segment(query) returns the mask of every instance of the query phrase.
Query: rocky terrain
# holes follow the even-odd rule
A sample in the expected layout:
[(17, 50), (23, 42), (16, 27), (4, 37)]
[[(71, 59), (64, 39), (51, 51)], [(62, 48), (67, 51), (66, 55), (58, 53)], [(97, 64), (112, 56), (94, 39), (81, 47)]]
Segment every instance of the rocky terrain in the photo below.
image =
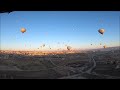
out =
[(89, 51), (84, 52), (66, 53), (67, 52), (59, 53), (52, 52), (46, 53), (48, 52), (29, 51), (5, 51), (1, 50), (0, 53), (0, 79), (120, 79), (120, 49), (115, 49), (109, 50), (111, 49), (107, 50), (103, 50)]

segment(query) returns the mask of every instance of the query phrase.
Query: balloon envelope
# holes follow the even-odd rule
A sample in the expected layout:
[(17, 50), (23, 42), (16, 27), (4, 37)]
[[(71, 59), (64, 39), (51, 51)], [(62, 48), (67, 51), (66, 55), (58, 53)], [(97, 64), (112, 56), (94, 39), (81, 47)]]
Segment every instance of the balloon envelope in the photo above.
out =
[(27, 31), (26, 30), (25, 28), (21, 28), (21, 32), (23, 33)]
[(104, 45), (103, 47), (106, 48), (108, 46)]
[(43, 44), (43, 47), (45, 47), (45, 44)]
[(67, 46), (67, 49), (70, 50), (71, 50), (72, 47), (71, 46)]
[(104, 29), (99, 29), (98, 32), (103, 35), (105, 31)]

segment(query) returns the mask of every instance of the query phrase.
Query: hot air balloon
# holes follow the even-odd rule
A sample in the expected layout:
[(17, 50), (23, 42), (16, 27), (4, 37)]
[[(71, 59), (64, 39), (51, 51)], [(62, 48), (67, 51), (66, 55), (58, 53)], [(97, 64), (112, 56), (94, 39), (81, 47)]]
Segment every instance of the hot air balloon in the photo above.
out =
[(49, 48), (50, 49), (51, 49), (50, 45)]
[(103, 47), (106, 48), (108, 46), (104, 45)]
[(103, 35), (103, 33), (106, 31), (103, 29), (99, 29), (98, 32)]
[(71, 50), (72, 47), (71, 46), (67, 46), (67, 49), (70, 50)]
[(26, 30), (25, 28), (21, 28), (21, 32), (23, 33), (27, 31)]
[(43, 44), (43, 47), (45, 47), (45, 44)]

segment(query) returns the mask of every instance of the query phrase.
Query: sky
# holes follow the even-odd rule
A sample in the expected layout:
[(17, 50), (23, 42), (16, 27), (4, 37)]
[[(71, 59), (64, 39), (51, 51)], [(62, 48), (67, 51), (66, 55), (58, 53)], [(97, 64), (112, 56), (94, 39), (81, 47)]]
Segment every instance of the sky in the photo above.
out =
[[(63, 50), (67, 50), (66, 46), (71, 46), (73, 50), (74, 49), (84, 49), (99, 48), (103, 48), (103, 45), (106, 45), (107, 47), (120, 46), (119, 42), (120, 34), (120, 12), (118, 11), (14, 11), (10, 13), (0, 13), (0, 43), (1, 41), (0, 48), (2, 50), (59, 50), (57, 49)], [(97, 31), (101, 28), (105, 29), (105, 31), (103, 35)], [(25, 28), (26, 29), (26, 33), (21, 33), (21, 28)], [(44, 43), (46, 47), (39, 47), (43, 45)]]

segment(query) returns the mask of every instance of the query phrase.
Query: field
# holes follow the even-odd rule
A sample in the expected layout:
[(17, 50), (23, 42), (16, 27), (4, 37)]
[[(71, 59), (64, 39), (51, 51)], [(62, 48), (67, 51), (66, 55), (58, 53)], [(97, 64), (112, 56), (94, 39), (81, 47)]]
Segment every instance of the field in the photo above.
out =
[(0, 53), (0, 79), (120, 79), (120, 49), (113, 49), (111, 50), (103, 50), (89, 51), (69, 53), (67, 52), (58, 53), (54, 52), (47, 52), (29, 51), (5, 51), (1, 50)]

